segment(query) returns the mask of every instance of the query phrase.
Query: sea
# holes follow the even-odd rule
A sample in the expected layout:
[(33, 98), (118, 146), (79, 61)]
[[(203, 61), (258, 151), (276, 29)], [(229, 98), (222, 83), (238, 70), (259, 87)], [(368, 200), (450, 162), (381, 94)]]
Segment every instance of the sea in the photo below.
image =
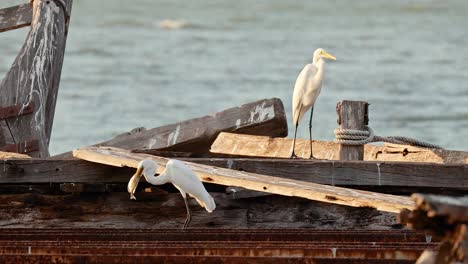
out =
[[(300, 1), (296, 0), (125, 0), (74, 0), (50, 147), (52, 155), (110, 139), (119, 134), (137, 127), (152, 128), (210, 114), (264, 98), (280, 98), (285, 106), (289, 128), (289, 138), (293, 135), (291, 103), (295, 80), (304, 65), (311, 62), (314, 49), (321, 47), (338, 59), (326, 62), (323, 87), (314, 109), (313, 138), (321, 140), (332, 140), (337, 126), (336, 105), (341, 99), (369, 101), (369, 124), (378, 136), (408, 136), (440, 145), (447, 149), (468, 150), (468, 0), (355, 0)], [(24, 41), (28, 28), (0, 33), (0, 75), (5, 76)], [(299, 126), (298, 137), (308, 138), (308, 113)], [(0, 9), (27, 1), (1, 0)]]

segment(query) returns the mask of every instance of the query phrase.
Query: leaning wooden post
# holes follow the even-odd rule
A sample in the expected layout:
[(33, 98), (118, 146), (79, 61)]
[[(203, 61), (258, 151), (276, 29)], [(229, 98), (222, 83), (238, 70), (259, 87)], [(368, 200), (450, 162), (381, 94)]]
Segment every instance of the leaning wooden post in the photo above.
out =
[[(61, 72), (68, 29), (68, 23), (72, 4), (72, 0), (30, 0), (31, 5), (27, 6), (23, 5), (19, 8), (12, 8), (1, 20), (21, 20), (18, 26), (9, 27), (6, 29), (13, 29), (26, 24), (30, 21), (31, 28), (23, 46), (5, 77), (0, 83), (0, 150), (12, 152), (26, 153), (33, 157), (45, 157), (49, 156), (48, 148), (50, 139)], [(24, 21), (24, 17), (30, 20)]]
[[(368, 123), (368, 103), (363, 101), (354, 101), (344, 100), (338, 103), (336, 108), (338, 116), (338, 120), (337, 121), (340, 128), (344, 129), (363, 130)], [(354, 146), (341, 144), (339, 147), (339, 160), (363, 160), (364, 152), (364, 145), (360, 145)]]

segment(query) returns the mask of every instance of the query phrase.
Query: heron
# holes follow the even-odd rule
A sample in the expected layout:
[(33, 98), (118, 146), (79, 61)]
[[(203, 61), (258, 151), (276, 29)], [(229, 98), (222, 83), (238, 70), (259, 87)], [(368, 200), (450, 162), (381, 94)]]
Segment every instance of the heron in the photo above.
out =
[(292, 102), (293, 118), (293, 123), (295, 126), (295, 130), (292, 150), (290, 158), (297, 158), (295, 151), (295, 144), (298, 126), (300, 121), (305, 113), (311, 108), (311, 112), (309, 126), (310, 150), (310, 159), (315, 159), (312, 150), (312, 120), (315, 101), (320, 94), (324, 72), (324, 58), (335, 60), (337, 59), (320, 47), (314, 52), (312, 63), (305, 65), (297, 78), (294, 89)]
[(171, 159), (167, 162), (165, 170), (158, 176), (155, 176), (157, 169), (157, 163), (150, 159), (145, 159), (138, 164), (136, 173), (131, 178), (128, 184), (127, 189), (130, 194), (130, 199), (136, 200), (135, 191), (142, 175), (144, 176), (147, 182), (153, 185), (161, 185), (170, 182), (179, 190), (184, 200), (187, 212), (187, 216), (183, 226), (183, 229), (187, 228), (191, 220), (191, 213), (187, 198), (187, 194), (196, 199), (196, 201), (210, 213), (216, 208), (215, 202), (211, 195), (207, 191), (197, 175), (185, 164), (182, 161)]

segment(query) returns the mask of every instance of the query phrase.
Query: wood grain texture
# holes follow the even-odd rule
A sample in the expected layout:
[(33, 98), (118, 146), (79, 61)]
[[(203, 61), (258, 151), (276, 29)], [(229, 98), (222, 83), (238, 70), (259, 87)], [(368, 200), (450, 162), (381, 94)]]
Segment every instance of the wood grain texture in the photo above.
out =
[[(109, 146), (132, 150), (136, 149), (143, 150), (156, 149), (166, 151), (183, 151), (195, 153), (207, 153), (209, 148), (220, 132), (227, 131), (246, 134), (273, 136), (287, 136), (287, 123), (282, 101), (276, 98), (261, 100), (225, 110), (214, 114), (177, 123), (151, 129), (126, 133), (120, 135), (111, 140), (93, 145), (96, 146)], [(58, 158), (71, 157), (72, 153), (69, 152), (55, 156)]]
[[(35, 139), (39, 141), (39, 151), (28, 153), (35, 157), (45, 157), (49, 155), (48, 148), (54, 116), (56, 99), (59, 85), (67, 34), (66, 16), (56, 1), (34, 0), (32, 8), (33, 14), (30, 30), (24, 44), (9, 71), (0, 84), (0, 106), (6, 106), (19, 104), (25, 106), (34, 101), (35, 108), (33, 114), (29, 115), (10, 118), (5, 121), (10, 135), (16, 143)], [(72, 0), (65, 0), (66, 7), (71, 6)], [(9, 138), (8, 134), (1, 138)], [(1, 132), (6, 132), (3, 128)], [(0, 142), (1, 146), (5, 142)]]
[(4, 32), (9, 30), (13, 30), (19, 28), (25, 27), (30, 25), (32, 20), (32, 6), (29, 4), (23, 4), (14, 6), (2, 9), (0, 9), (0, 32)]
[[(183, 199), (179, 193), (166, 193), (158, 192), (152, 193), (136, 192), (137, 200), (130, 200), (128, 193), (84, 193), (72, 195), (10, 194), (0, 194), (0, 227), (9, 228), (127, 228), (180, 228), (185, 219), (186, 213)], [(226, 199), (223, 194), (211, 193), (217, 205), (215, 212), (208, 213), (192, 199), (188, 200), (193, 213), (190, 228), (271, 228), (275, 227), (294, 228), (347, 229), (392, 229), (396, 223), (396, 214), (378, 211), (370, 208), (360, 208), (340, 206), (291, 197), (273, 196), (239, 200)]]
[[(185, 162), (193, 171), (197, 173), (201, 180), (205, 182), (228, 186), (235, 186), (257, 191), (262, 191), (281, 195), (302, 197), (308, 199), (337, 204), (359, 207), (372, 207), (382, 211), (393, 212), (398, 212), (403, 209), (413, 208), (414, 202), (407, 197), (396, 196), (324, 185), (307, 182), (268, 176), (205, 165)], [(168, 159), (160, 157), (143, 154), (136, 154), (125, 150), (105, 147), (90, 147), (81, 149), (74, 150), (73, 155), (78, 158), (90, 161), (120, 167), (131, 167), (136, 168), (139, 162), (143, 159), (151, 159), (159, 165), (158, 173), (161, 173)]]
[[(380, 190), (387, 188), (403, 193), (414, 192), (421, 188), (434, 190), (443, 189), (447, 192), (460, 192), (468, 190), (467, 165), (443, 165), (427, 163), (379, 162), (333, 161), (322, 160), (318, 161), (302, 160), (276, 159), (228, 158), (176, 158), (185, 161), (236, 170), (273, 176), (287, 179), (291, 179), (335, 186), (354, 186), (361, 189)], [(0, 160), (0, 184), (50, 183), (126, 183), (134, 171), (127, 169), (122, 169), (91, 163), (77, 159), (20, 159), (6, 159)]]
[[(361, 101), (356, 101), (342, 100), (337, 107), (339, 116), (340, 124), (339, 124), (342, 129), (364, 130), (366, 124), (368, 108), (368, 103)], [(357, 146), (345, 145), (339, 145), (339, 160), (363, 160), (364, 154), (364, 146), (362, 145)]]
[[(211, 153), (229, 155), (251, 157), (278, 158), (288, 158), (290, 154), (290, 147), (292, 143), (292, 139), (286, 138), (275, 138), (263, 136), (242, 135), (231, 133), (220, 133), (212, 145), (210, 151)], [(446, 164), (468, 164), (468, 152), (461, 151), (422, 148), (405, 145), (387, 144), (380, 146), (366, 144), (364, 147), (364, 160), (371, 161), (391, 161), (414, 162), (426, 162)], [(314, 154), (318, 159), (335, 160), (339, 160), (339, 144), (332, 142), (314, 140), (313, 144)], [(309, 157), (310, 151), (308, 139), (296, 139), (296, 154), (300, 157), (305, 159)]]

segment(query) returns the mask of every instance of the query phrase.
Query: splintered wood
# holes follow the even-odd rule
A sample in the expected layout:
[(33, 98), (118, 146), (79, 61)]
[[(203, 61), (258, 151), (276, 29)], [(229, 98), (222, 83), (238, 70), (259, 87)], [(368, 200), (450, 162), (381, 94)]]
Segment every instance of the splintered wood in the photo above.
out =
[[(139, 129), (118, 136), (111, 140), (94, 145), (97, 146), (108, 146), (129, 149), (134, 149), (145, 150), (149, 149), (170, 150), (204, 153), (208, 152), (209, 148), (220, 132), (227, 131), (244, 134), (249, 134), (271, 136), (287, 136), (287, 123), (282, 101), (276, 98), (261, 100), (225, 110), (211, 115), (184, 121), (147, 130), (143, 129)], [(70, 157), (72, 153), (64, 153), (55, 157)]]
[[(392, 212), (396, 213), (404, 209), (412, 209), (415, 203), (407, 197), (403, 197), (337, 187), (317, 184), (309, 182), (293, 180), (257, 174), (238, 171), (188, 162), (185, 162), (200, 178), (204, 182), (212, 183), (229, 186), (235, 186), (257, 191), (267, 192), (281, 195), (301, 197), (324, 202), (359, 207), (371, 207), (383, 211)], [(143, 159), (151, 159), (159, 165), (158, 174), (162, 171), (168, 159), (160, 157), (143, 154), (136, 154), (126, 150), (106, 147), (89, 147), (81, 149), (74, 150), (73, 155), (78, 158), (94, 162), (121, 167), (131, 167), (136, 168), (139, 162)]]
[[(264, 136), (242, 135), (224, 132), (219, 135), (212, 145), (210, 152), (217, 154), (233, 155), (251, 157), (286, 158), (290, 157), (292, 143), (292, 139), (286, 138), (275, 138)], [(417, 162), (429, 162), (447, 164), (468, 164), (468, 152), (447, 150), (421, 148), (407, 145), (385, 144), (384, 146), (364, 145), (364, 160), (371, 161), (394, 161)], [(331, 142), (314, 140), (313, 143), (314, 156), (319, 159), (335, 160), (339, 160), (339, 144)], [(308, 158), (310, 154), (309, 140), (303, 139), (296, 139), (296, 153), (299, 157)]]

